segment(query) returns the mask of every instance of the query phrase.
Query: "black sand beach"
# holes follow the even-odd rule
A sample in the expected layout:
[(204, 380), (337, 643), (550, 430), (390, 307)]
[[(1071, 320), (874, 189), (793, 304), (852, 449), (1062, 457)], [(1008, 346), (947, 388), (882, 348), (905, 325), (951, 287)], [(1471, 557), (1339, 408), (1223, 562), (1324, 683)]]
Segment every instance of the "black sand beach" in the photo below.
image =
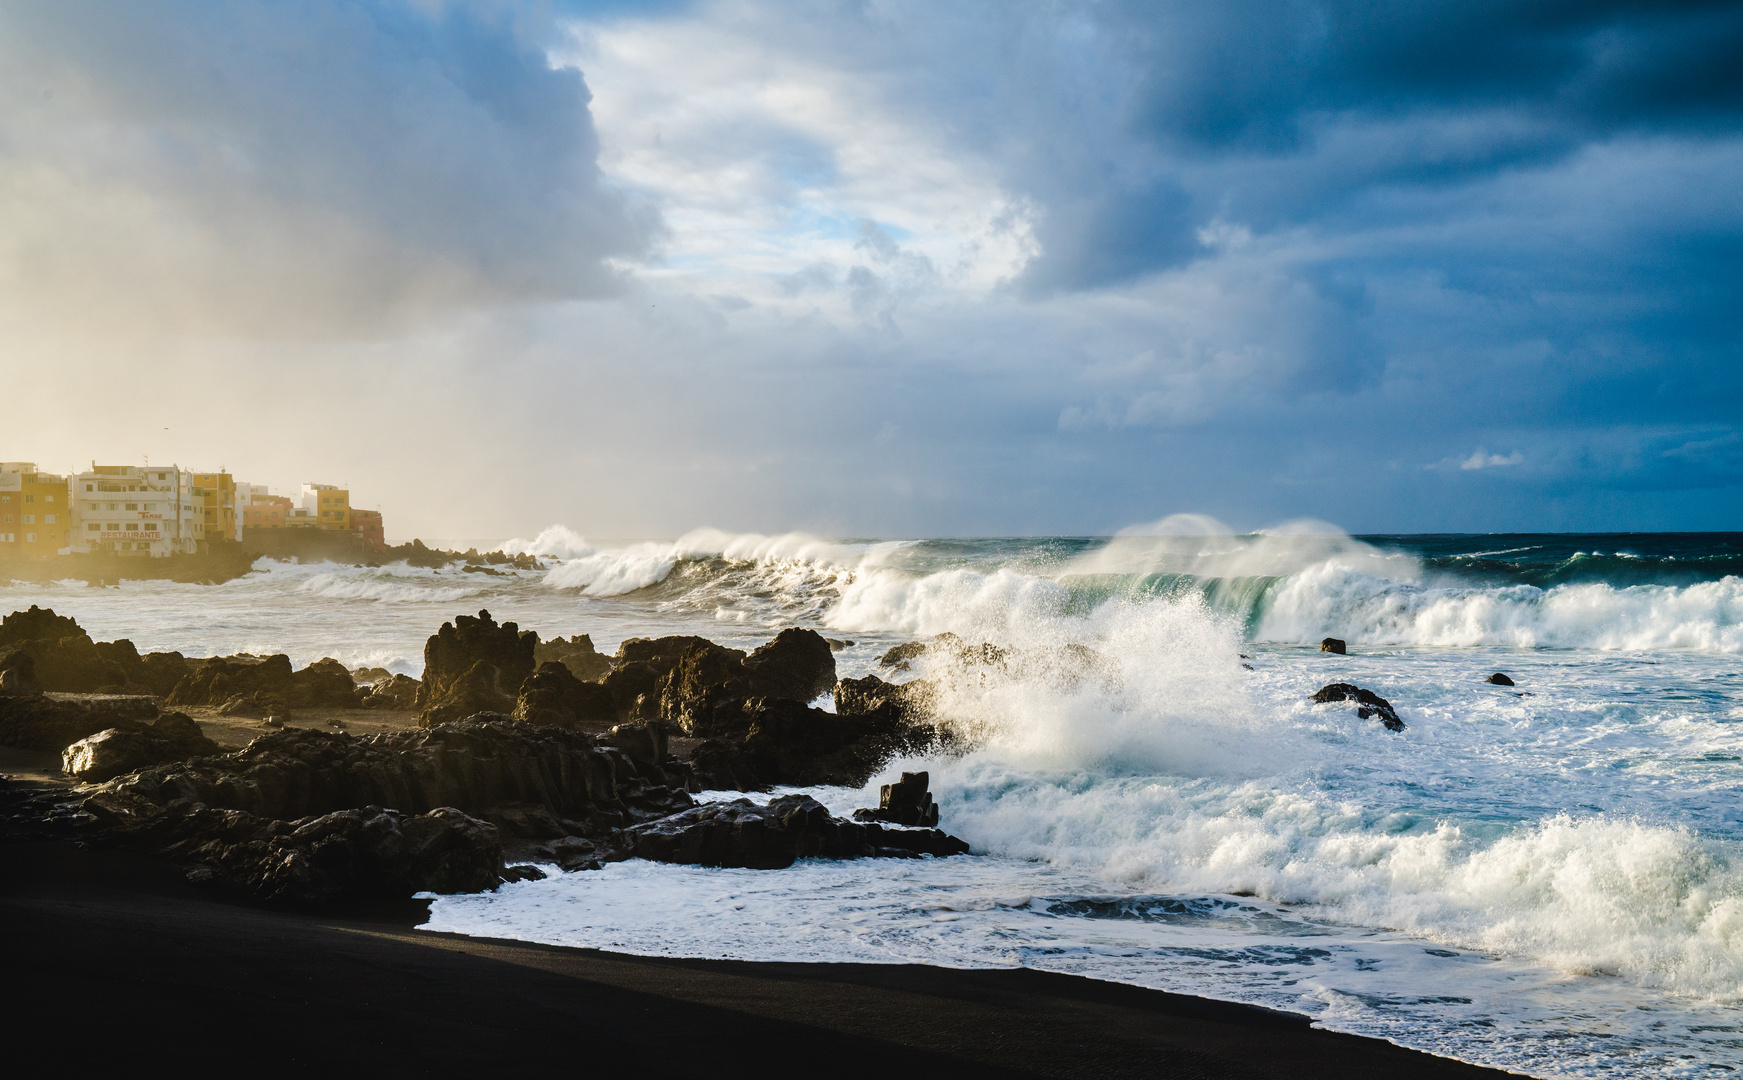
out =
[(5, 925), (13, 1054), (90, 1069), (173, 1062), (178, 1071), (234, 1070), (265, 1075), (383, 1071), (445, 1075), (545, 1067), (627, 1069), (636, 1076), (907, 1075), (1042, 1077), (1470, 1077), (1503, 1075), (1372, 1040), (1311, 1029), (1306, 1020), (1252, 1008), (1032, 971), (963, 971), (914, 966), (818, 965), (672, 960), (419, 932), (422, 904), (317, 917), (228, 904), (188, 885), (175, 868), (149, 858), (33, 839), (0, 840), (0, 925)]

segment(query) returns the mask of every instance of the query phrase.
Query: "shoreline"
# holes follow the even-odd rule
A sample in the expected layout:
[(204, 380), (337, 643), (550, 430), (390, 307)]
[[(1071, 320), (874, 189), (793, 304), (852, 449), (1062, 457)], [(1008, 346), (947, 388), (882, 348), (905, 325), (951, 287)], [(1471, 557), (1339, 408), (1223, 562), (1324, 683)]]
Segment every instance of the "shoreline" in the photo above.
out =
[(1312, 1028), (1305, 1016), (1030, 969), (969, 970), (908, 965), (814, 964), (660, 958), (421, 931), (424, 904), (409, 902), (316, 915), (232, 904), (199, 891), (174, 867), (140, 854), (86, 849), (58, 840), (0, 837), (0, 918), (8, 925), (13, 972), (31, 991), (10, 1015), (17, 1030), (73, 1051), (82, 1065), (136, 1063), (148, 1054), (173, 1054), (178, 1062), (289, 1072), (315, 1067), (404, 1067), (414, 1062), (439, 1070), (618, 1063), (648, 1075), (765, 1075), (790, 1063), (854, 1076), (920, 1068), (919, 1075), (1269, 1077), (1495, 1077), (1511, 1075), (1365, 1038)]

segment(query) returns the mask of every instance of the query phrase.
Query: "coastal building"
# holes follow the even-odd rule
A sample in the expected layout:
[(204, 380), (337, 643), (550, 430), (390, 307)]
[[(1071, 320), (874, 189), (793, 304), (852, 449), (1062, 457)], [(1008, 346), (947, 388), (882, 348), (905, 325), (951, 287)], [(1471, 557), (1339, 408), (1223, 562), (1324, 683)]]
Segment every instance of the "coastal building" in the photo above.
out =
[(209, 539), (241, 540), (240, 525), (236, 512), (237, 486), (232, 476), (226, 472), (194, 473), (191, 477), (191, 500), (201, 514), (205, 537)]
[(313, 518), (317, 527), (324, 530), (350, 532), (352, 528), (349, 491), (332, 485), (304, 483), (301, 493), (301, 507), (307, 515)]
[(267, 495), (263, 485), (258, 493), (249, 492), (249, 500), (242, 510), (242, 528), (244, 535), (249, 531), (263, 529), (281, 529), (287, 527), (287, 520), (295, 507), (290, 497)]
[(38, 559), (54, 556), (67, 546), (71, 525), (68, 501), (68, 482), (65, 476), (41, 472), (33, 462), (2, 462), (0, 466), (0, 559)]
[(383, 515), (378, 511), (352, 508), (350, 512), (353, 532), (360, 536), (366, 546), (374, 550), (385, 550), (387, 546), (385, 538)]
[(195, 503), (192, 491), (194, 474), (172, 467), (93, 465), (90, 469), (71, 478), (72, 524), (66, 547), (70, 552), (102, 552), (141, 557), (161, 557), (173, 554), (191, 554), (204, 549), (206, 537), (204, 507)]

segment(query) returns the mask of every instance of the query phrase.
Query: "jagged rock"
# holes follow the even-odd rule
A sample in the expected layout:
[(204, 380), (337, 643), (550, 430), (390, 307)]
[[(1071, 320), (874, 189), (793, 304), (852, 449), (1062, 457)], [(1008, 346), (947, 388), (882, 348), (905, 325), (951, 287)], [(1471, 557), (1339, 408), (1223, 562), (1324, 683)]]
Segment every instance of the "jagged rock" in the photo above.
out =
[(530, 723), (596, 730), (611, 726), (617, 718), (609, 691), (598, 683), (582, 681), (564, 664), (548, 660), (523, 683), (514, 710), (515, 717)]
[(477, 617), (459, 616), (451, 623), (446, 623), (426, 642), (424, 673), (417, 701), (421, 725), (427, 727), (452, 722), (481, 711), (510, 711), (522, 683), (535, 671), (534, 652), (538, 639), (534, 631), (521, 632), (513, 621), (499, 625), (482, 609)]
[(665, 673), (655, 663), (648, 661), (619, 662), (601, 683), (611, 697), (616, 717), (626, 720), (651, 720), (660, 718), (660, 685)]
[(0, 696), (0, 745), (60, 753), (70, 744), (109, 728), (135, 729), (156, 718), (159, 711), (157, 699), (147, 696), (82, 695), (45, 695), (38, 696)]
[(20, 669), (23, 665), (22, 656), (28, 655), (36, 684), (46, 692), (91, 693), (108, 688), (124, 688), (130, 685), (127, 670), (106, 656), (89, 637), (80, 634), (59, 639), (26, 639), (0, 648), (0, 671)]
[(149, 689), (151, 693), (161, 697), (168, 697), (179, 682), (190, 674), (192, 669), (185, 657), (178, 651), (148, 653), (141, 657), (138, 670), (130, 674), (135, 681)]
[(1321, 652), (1345, 655), (1347, 650), (1347, 643), (1341, 639), (1327, 637), (1322, 640), (1320, 647)]
[(937, 685), (926, 679), (914, 680), (904, 684), (887, 683), (873, 674), (857, 679), (845, 679), (836, 684), (834, 695), (837, 715), (846, 716), (884, 717), (900, 722), (917, 722), (929, 716)]
[(660, 678), (657, 688), (659, 717), (676, 723), (688, 736), (705, 737), (721, 734), (740, 716), (743, 701), (751, 695), (752, 680), (746, 666), (745, 652), (702, 641), (686, 646), (676, 663)]
[(87, 637), (86, 633), (73, 618), (58, 615), (51, 609), (45, 609), (33, 604), (28, 610), (17, 611), (0, 618), (0, 647), (28, 641), (56, 641), (68, 637)]
[(611, 659), (597, 652), (588, 634), (582, 634), (539, 643), (535, 648), (534, 659), (541, 665), (547, 662), (558, 662), (567, 667), (575, 677), (584, 681), (599, 682), (610, 672), (612, 665)]
[(623, 641), (613, 658), (614, 668), (627, 664), (650, 663), (662, 674), (676, 664), (686, 650), (696, 645), (713, 646), (713, 642), (701, 637), (690, 635), (673, 635), (657, 638), (632, 638)]
[(625, 830), (618, 839), (621, 849), (616, 857), (635, 857), (671, 863), (764, 869), (783, 869), (801, 857), (850, 858), (883, 856), (954, 855), (968, 852), (967, 843), (936, 830), (890, 830), (877, 825), (834, 818), (818, 801), (806, 795), (788, 795), (759, 806), (747, 799), (708, 804)]
[(1406, 726), (1389, 702), (1370, 691), (1347, 683), (1334, 683), (1326, 686), (1315, 693), (1311, 700), (1316, 703), (1329, 703), (1350, 700), (1358, 703), (1357, 718), (1366, 719), (1378, 715), (1387, 730), (1395, 732), (1404, 730)]
[(177, 839), (162, 853), (195, 864), (190, 880), (236, 891), (262, 902), (298, 906), (322, 905), (344, 900), (408, 897), (417, 892), (457, 893), (482, 891), (496, 887), (503, 878), (502, 846), (495, 826), (448, 807), (413, 816), (374, 805), (288, 822), (263, 820), (241, 812), (201, 808), (181, 815)]
[(752, 790), (777, 784), (861, 786), (894, 755), (927, 753), (942, 746), (943, 735), (931, 726), (911, 724), (887, 713), (861, 716), (839, 716), (789, 700), (756, 698), (745, 703), (742, 715), (745, 734), (738, 739), (721, 738), (706, 740), (691, 751), (691, 763), (701, 784), (720, 789)]
[(364, 707), (406, 710), (415, 708), (421, 681), (402, 674), (394, 674), (374, 684), (363, 702)]
[(89, 813), (119, 822), (156, 814), (181, 799), (283, 821), (375, 804), (414, 814), (449, 805), (481, 818), (497, 808), (535, 805), (552, 813), (571, 832), (601, 831), (664, 815), (692, 804), (679, 769), (642, 766), (616, 747), (599, 745), (590, 735), (559, 728), (539, 727), (503, 718), (466, 720), (434, 728), (359, 737), (306, 729), (266, 733), (238, 752), (142, 770), (100, 786), (83, 804)]
[(1490, 684), (1505, 686), (1512, 686), (1516, 685), (1514, 681), (1504, 673), (1496, 672), (1488, 677), (1485, 681)]
[(365, 666), (349, 670), (355, 684), (362, 686), (373, 686), (393, 678), (393, 673), (384, 668)]
[(528, 853), (530, 857), (556, 864), (566, 871), (592, 870), (600, 868), (602, 861), (595, 844), (587, 839), (576, 837), (565, 837), (550, 844), (535, 847)]
[(290, 697), (293, 669), (288, 655), (279, 654), (259, 659), (245, 656), (213, 658), (202, 662), (173, 688), (166, 701), (168, 705), (218, 707), (239, 696), (260, 695), (286, 700)]
[(224, 702), (218, 709), (220, 715), (254, 717), (282, 716), (288, 713), (289, 707), (283, 696), (275, 693), (253, 692), (245, 694), (238, 694)]
[(161, 716), (153, 725), (134, 724), (126, 728), (109, 728), (73, 743), (62, 751), (63, 770), (81, 782), (100, 783), (148, 766), (219, 753), (219, 746), (204, 736), (196, 722), (181, 712)]
[(932, 827), (938, 825), (939, 811), (929, 792), (929, 772), (903, 772), (898, 783), (882, 785), (880, 791), (880, 806), (876, 809), (859, 809), (852, 815), (856, 821), (879, 821), (908, 826)]
[(772, 698), (780, 698), (807, 703), (830, 691), (836, 681), (835, 661), (828, 642), (820, 635), (810, 629), (790, 628), (779, 632), (774, 639), (753, 651), (743, 662), (749, 677), (751, 695)]
[(911, 661), (924, 655), (930, 645), (924, 642), (914, 641), (895, 646), (885, 652), (878, 660), (879, 667), (893, 668), (900, 671), (909, 670)]
[(826, 643), (828, 644), (832, 651), (841, 651), (854, 646), (855, 642), (851, 640), (825, 638)]

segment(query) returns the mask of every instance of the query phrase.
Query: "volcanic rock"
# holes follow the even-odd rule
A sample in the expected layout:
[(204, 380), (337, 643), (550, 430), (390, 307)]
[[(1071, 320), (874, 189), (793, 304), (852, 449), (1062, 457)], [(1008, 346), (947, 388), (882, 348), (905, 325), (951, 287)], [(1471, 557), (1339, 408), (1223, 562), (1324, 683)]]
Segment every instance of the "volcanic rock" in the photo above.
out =
[(541, 665), (547, 662), (558, 662), (567, 667), (575, 677), (584, 681), (599, 682), (613, 668), (611, 659), (597, 652), (588, 634), (583, 634), (539, 643), (535, 646), (534, 658)]
[(943, 735), (931, 726), (909, 723), (889, 712), (858, 716), (839, 716), (786, 699), (752, 698), (744, 704), (740, 721), (746, 734), (739, 738), (714, 738), (701, 743), (691, 751), (691, 763), (701, 784), (722, 789), (753, 790), (777, 784), (860, 786), (894, 755), (926, 753), (942, 746)]
[(156, 699), (146, 696), (45, 694), (37, 696), (0, 695), (0, 745), (60, 753), (70, 744), (110, 728), (137, 730), (158, 716), (159, 709)]
[(785, 868), (801, 857), (850, 858), (884, 856), (952, 855), (968, 852), (967, 843), (936, 830), (898, 830), (832, 817), (824, 806), (807, 795), (797, 794), (778, 798), (761, 807), (746, 799), (704, 805), (628, 829), (618, 839), (621, 857), (636, 857), (671, 863), (764, 869)]
[(417, 702), (420, 725), (427, 727), (452, 722), (481, 711), (510, 711), (522, 684), (535, 670), (534, 652), (538, 639), (535, 631), (522, 632), (513, 621), (499, 625), (482, 609), (477, 617), (459, 616), (451, 623), (446, 623), (426, 642), (424, 674)]
[(746, 653), (703, 641), (686, 647), (676, 662), (659, 680), (657, 716), (675, 722), (688, 736), (711, 737), (745, 727), (740, 722), (743, 701), (751, 695), (752, 677), (746, 666)]
[(810, 629), (790, 628), (779, 632), (774, 639), (753, 651), (743, 662), (749, 676), (751, 695), (807, 703), (830, 691), (836, 681), (835, 663), (832, 651), (826, 639)]
[(62, 751), (63, 770), (82, 783), (99, 783), (148, 766), (219, 753), (219, 746), (204, 736), (196, 722), (181, 712), (161, 716), (153, 725), (131, 724), (125, 728), (109, 728), (71, 744)]
[(402, 674), (394, 674), (375, 683), (363, 701), (364, 707), (406, 710), (415, 708), (421, 681)]
[(908, 826), (933, 827), (938, 824), (939, 810), (929, 791), (929, 773), (923, 772), (903, 772), (898, 783), (882, 785), (880, 791), (880, 806), (876, 809), (859, 809), (852, 815), (856, 821), (879, 821)]
[(1512, 686), (1516, 685), (1514, 681), (1504, 673), (1497, 672), (1490, 675), (1485, 681), (1491, 684), (1503, 686)]
[(580, 680), (563, 662), (546, 661), (522, 685), (514, 709), (514, 716), (529, 723), (581, 729), (601, 729), (615, 724), (616, 714), (609, 691), (599, 683)]
[(1345, 683), (1333, 683), (1322, 688), (1314, 694), (1311, 700), (1316, 703), (1329, 703), (1350, 700), (1358, 703), (1357, 716), (1363, 720), (1378, 715), (1387, 730), (1395, 732), (1405, 730), (1405, 725), (1389, 702), (1370, 691)]
[(1326, 637), (1320, 644), (1320, 652), (1342, 655), (1346, 654), (1347, 646), (1344, 640), (1330, 637)]

